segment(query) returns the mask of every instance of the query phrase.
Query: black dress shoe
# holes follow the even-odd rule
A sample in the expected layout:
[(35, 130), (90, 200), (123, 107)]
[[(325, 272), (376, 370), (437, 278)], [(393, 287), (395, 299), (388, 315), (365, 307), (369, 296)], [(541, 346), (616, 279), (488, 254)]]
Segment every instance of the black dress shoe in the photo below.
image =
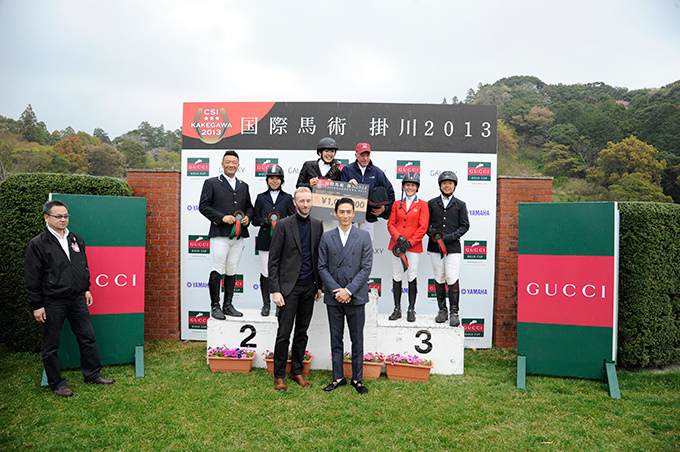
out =
[(102, 376), (99, 377), (93, 380), (85, 380), (86, 385), (87, 384), (97, 384), (108, 385), (112, 384), (116, 381), (115, 380), (110, 378), (106, 378)]
[(361, 381), (352, 381), (351, 383), (355, 388), (358, 393), (362, 395), (368, 393), (368, 389), (365, 387)]
[(331, 382), (330, 384), (323, 388), (324, 391), (329, 392), (334, 390), (341, 386), (343, 386), (347, 384), (347, 382), (345, 378), (344, 377), (340, 380)]

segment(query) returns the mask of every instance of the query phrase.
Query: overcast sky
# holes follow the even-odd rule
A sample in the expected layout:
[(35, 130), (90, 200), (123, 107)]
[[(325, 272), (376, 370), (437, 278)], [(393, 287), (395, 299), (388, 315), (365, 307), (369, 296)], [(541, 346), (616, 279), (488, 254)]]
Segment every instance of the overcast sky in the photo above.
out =
[(215, 101), (330, 101), (355, 102), (441, 103), (444, 97), (464, 99), (468, 90), (513, 75), (533, 75), (549, 84), (601, 82), (630, 89), (657, 88), (680, 79), (680, 0), (468, 0), (256, 1), (119, 0), (104, 2), (88, 0), (0, 0), (0, 115), (17, 119), (29, 103), (50, 132), (70, 126), (91, 134), (96, 126), (104, 129), (112, 138), (135, 128), (143, 121), (172, 130), (181, 127), (182, 102)]

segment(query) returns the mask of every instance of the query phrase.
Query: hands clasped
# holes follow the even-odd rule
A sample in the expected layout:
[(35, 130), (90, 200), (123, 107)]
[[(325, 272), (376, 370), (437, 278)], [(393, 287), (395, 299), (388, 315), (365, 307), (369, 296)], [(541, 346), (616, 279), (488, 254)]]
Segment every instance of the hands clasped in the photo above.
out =
[(344, 288), (338, 288), (333, 291), (335, 294), (335, 298), (338, 302), (343, 303), (349, 303), (351, 299), (351, 296), (348, 291)]

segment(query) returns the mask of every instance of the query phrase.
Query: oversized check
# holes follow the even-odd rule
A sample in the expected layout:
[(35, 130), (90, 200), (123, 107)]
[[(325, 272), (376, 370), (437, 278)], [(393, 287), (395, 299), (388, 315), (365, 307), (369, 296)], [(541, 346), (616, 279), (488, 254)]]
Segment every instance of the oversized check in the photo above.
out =
[(359, 184), (355, 186), (349, 182), (335, 181), (328, 180), (325, 186), (317, 186), (312, 189), (312, 194), (313, 208), (311, 212), (312, 217), (324, 220), (336, 220), (334, 213), (335, 205), (336, 201), (344, 197), (351, 198), (355, 204), (355, 212), (354, 223), (361, 223), (365, 221), (367, 205), (368, 191), (369, 186), (366, 184)]

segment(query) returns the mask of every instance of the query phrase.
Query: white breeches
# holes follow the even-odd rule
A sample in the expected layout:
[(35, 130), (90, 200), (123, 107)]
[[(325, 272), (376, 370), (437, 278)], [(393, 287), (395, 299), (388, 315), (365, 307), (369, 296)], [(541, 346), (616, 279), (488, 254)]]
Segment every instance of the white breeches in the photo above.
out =
[(439, 252), (428, 252), (432, 265), (434, 273), (434, 278), (437, 283), (442, 284), (453, 285), (458, 280), (462, 257), (462, 253), (450, 253), (442, 257)]
[(211, 252), (213, 263), (213, 271), (231, 276), (235, 275), (245, 246), (243, 238), (233, 239), (226, 237), (214, 237), (210, 239)]

